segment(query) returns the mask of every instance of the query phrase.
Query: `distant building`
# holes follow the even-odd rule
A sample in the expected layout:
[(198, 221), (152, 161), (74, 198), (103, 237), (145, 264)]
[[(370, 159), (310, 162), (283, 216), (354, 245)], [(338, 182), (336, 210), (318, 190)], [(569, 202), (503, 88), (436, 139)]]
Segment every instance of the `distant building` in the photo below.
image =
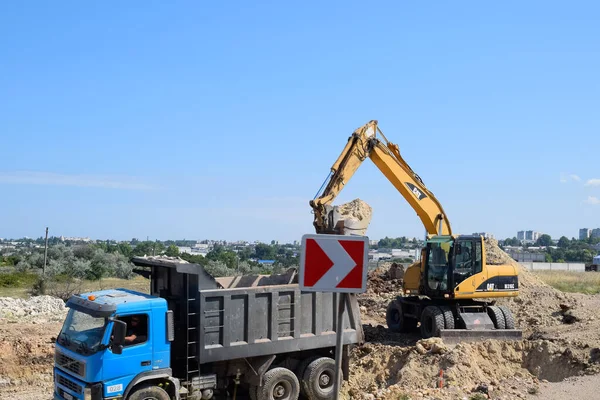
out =
[(372, 246), (377, 246), (379, 241), (380, 240), (369, 240), (369, 245)]
[(592, 231), (590, 229), (586, 228), (583, 228), (579, 230), (579, 240), (587, 240), (590, 236)]
[(528, 241), (534, 242), (538, 240), (542, 233), (530, 230), (525, 232), (525, 240)]
[(60, 236), (60, 240), (64, 242), (65, 241), (86, 242), (91, 242), (91, 239), (88, 237), (68, 237)]
[(483, 236), (485, 238), (489, 238), (493, 239), (495, 238), (493, 234), (486, 232), (475, 232), (477, 233), (473, 233), (473, 235), (478, 236)]
[(517, 235), (517, 239), (521, 241), (524, 241), (525, 239), (525, 231), (518, 231)]
[(600, 238), (600, 228), (596, 228), (591, 231), (591, 237), (594, 238)]

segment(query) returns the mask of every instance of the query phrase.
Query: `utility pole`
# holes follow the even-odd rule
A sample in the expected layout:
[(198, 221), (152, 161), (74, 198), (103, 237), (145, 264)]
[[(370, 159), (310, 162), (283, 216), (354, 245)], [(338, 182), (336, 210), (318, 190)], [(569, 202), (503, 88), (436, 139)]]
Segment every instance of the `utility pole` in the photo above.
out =
[(48, 240), (48, 227), (46, 227), (45, 236), (45, 245), (44, 258), (43, 271), (44, 276), (45, 274), (47, 259)]

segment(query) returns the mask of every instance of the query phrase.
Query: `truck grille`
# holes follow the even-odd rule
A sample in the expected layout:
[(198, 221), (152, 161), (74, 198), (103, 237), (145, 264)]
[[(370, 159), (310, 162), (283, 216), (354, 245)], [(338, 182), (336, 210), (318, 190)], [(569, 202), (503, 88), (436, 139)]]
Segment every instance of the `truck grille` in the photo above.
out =
[(55, 354), (55, 359), (56, 365), (63, 369), (67, 370), (82, 377), (86, 376), (85, 375), (85, 365), (84, 363), (70, 357), (57, 350)]
[(57, 383), (63, 386), (76, 393), (80, 394), (83, 392), (83, 388), (78, 384), (60, 375), (57, 375)]

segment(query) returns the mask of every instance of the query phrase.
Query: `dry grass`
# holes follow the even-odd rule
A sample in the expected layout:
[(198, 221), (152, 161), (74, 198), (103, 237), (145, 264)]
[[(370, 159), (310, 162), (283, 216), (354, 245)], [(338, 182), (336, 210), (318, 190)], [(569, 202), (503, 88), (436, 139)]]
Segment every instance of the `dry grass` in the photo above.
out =
[(573, 293), (596, 294), (600, 293), (600, 272), (585, 272), (563, 271), (535, 271), (534, 274), (547, 284), (561, 291)]
[[(82, 287), (82, 291), (91, 291), (115, 288), (124, 288), (134, 290), (145, 293), (149, 293), (150, 287), (150, 281), (142, 276), (136, 275), (136, 277), (130, 280), (113, 278), (108, 278), (97, 281), (84, 281)], [(0, 287), (0, 297), (28, 298), (29, 296), (30, 287), (20, 287), (16, 288), (4, 287)]]

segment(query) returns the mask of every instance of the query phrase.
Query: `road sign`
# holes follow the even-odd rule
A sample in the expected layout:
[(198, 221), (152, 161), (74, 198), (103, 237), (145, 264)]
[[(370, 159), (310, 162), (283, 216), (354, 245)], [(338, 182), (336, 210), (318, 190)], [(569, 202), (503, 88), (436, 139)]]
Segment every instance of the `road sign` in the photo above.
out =
[(364, 236), (334, 235), (328, 234), (307, 234), (302, 237), (299, 274), (299, 284), (301, 289), (305, 291), (315, 291), (349, 293), (364, 293), (367, 287), (368, 251), (368, 237)]

